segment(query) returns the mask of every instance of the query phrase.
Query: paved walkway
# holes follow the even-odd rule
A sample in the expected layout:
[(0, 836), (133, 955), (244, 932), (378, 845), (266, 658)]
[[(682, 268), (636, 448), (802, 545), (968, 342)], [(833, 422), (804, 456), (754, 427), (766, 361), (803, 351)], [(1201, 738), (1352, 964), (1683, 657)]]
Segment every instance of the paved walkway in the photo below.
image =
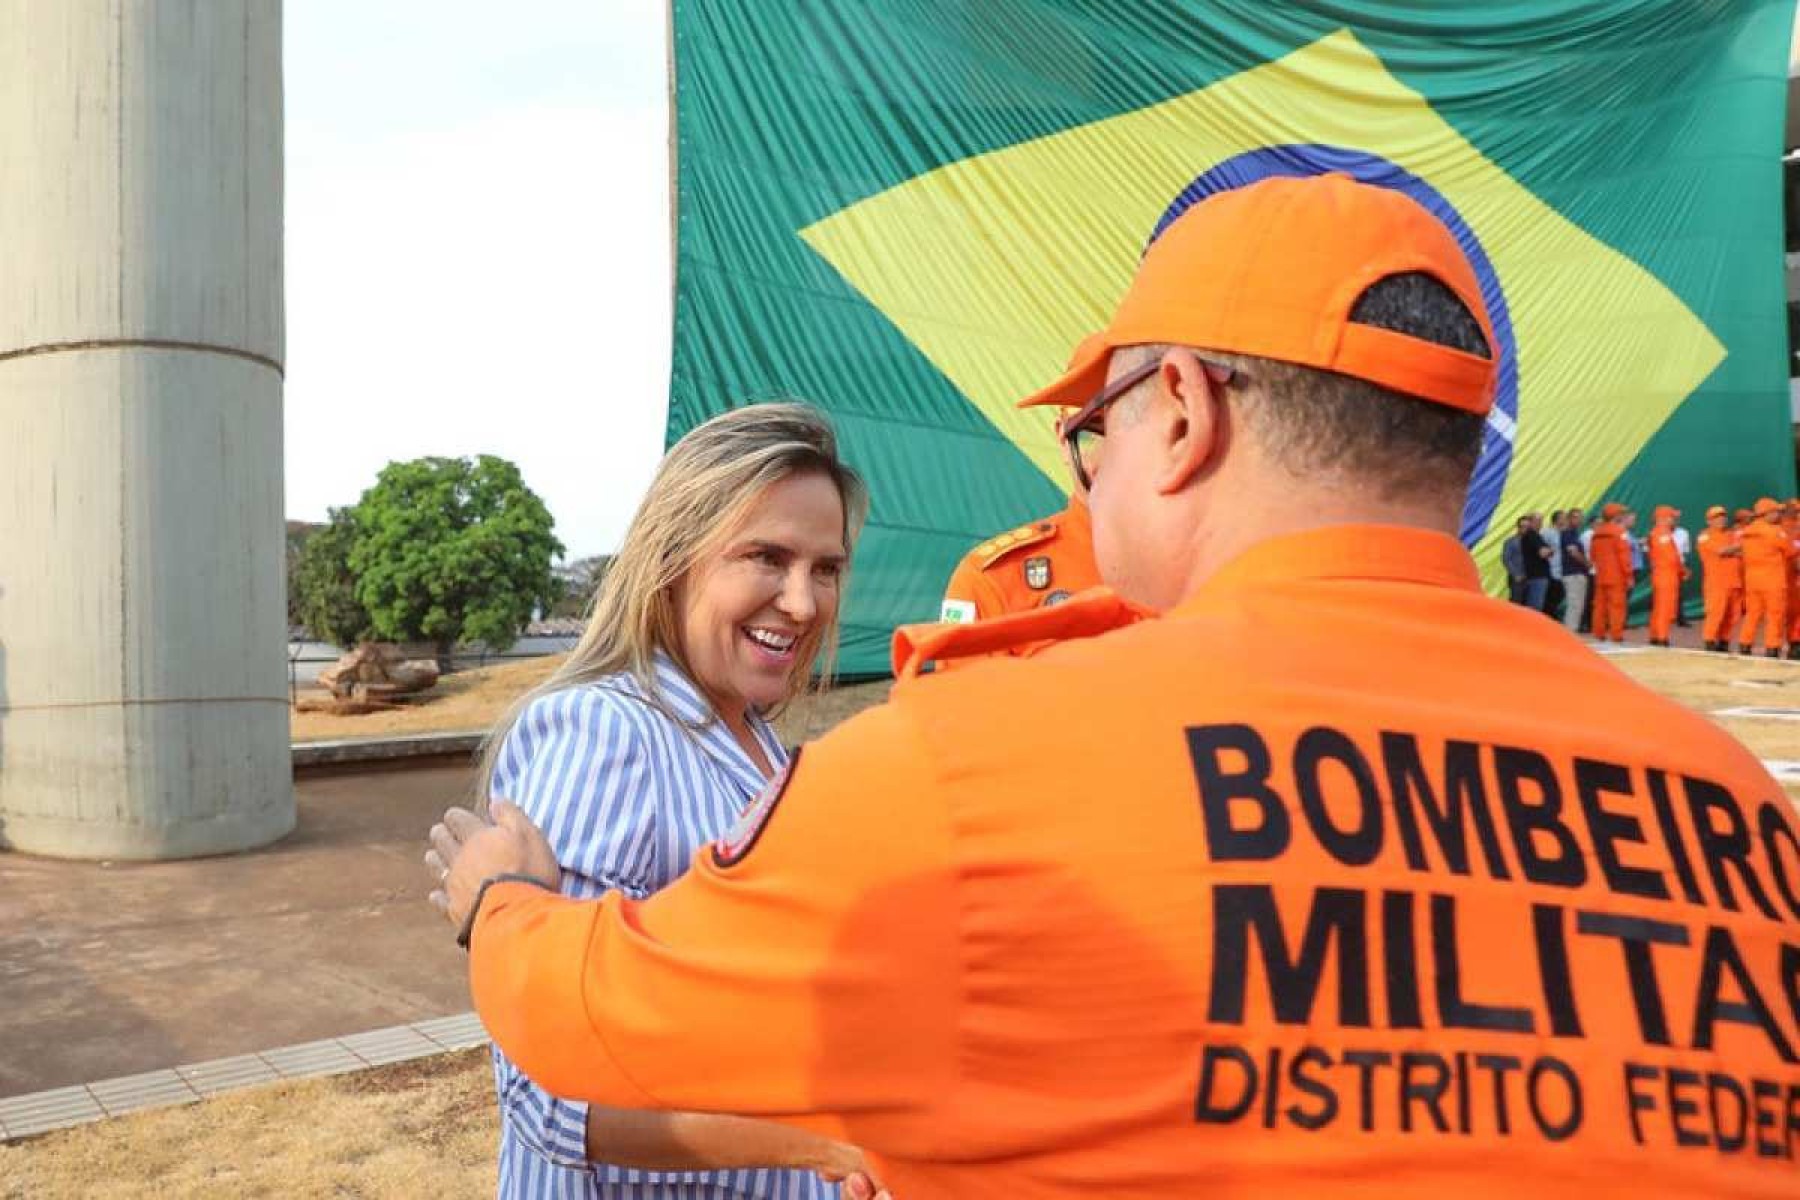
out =
[(425, 903), (424, 832), (447, 805), (466, 796), (473, 776), (467, 767), (431, 767), (314, 777), (298, 782), (299, 828), (276, 846), (251, 854), (159, 864), (79, 863), (0, 853), (0, 1099), (154, 1072), (176, 1063), (207, 1064), (387, 1027), (412, 1025), (467, 1012), (466, 962), (440, 916)]

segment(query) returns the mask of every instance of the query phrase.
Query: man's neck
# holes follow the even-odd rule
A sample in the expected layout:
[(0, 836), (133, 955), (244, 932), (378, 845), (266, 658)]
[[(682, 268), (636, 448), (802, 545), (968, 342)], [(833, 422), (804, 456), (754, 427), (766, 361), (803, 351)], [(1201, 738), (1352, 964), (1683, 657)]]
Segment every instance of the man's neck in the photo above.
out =
[(1160, 607), (1169, 607), (1192, 594), (1228, 563), (1259, 543), (1286, 536), (1332, 527), (1381, 525), (1421, 529), (1457, 537), (1461, 513), (1448, 505), (1386, 500), (1363, 491), (1324, 484), (1257, 489), (1262, 495), (1234, 499), (1233, 508), (1244, 517), (1229, 522), (1207, 521), (1197, 526), (1190, 544), (1189, 565), (1179, 592)]

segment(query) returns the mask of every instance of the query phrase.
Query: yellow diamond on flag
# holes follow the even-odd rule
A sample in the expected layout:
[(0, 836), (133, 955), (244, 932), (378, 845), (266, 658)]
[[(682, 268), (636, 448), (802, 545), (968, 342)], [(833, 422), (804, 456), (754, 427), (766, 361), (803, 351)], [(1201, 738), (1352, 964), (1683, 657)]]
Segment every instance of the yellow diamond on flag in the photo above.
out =
[(1015, 401), (1059, 375), (1078, 340), (1107, 322), (1154, 227), (1176, 198), (1205, 171), (1246, 153), (1283, 145), (1335, 147), (1378, 157), (1423, 181), (1454, 209), (1487, 254), (1511, 315), (1518, 381), (1517, 421), (1497, 411), (1493, 425), (1513, 446), (1512, 465), (1482, 549), (1492, 549), (1520, 512), (1581, 502), (1595, 479), (1617, 477), (1670, 415), (1725, 357), (1724, 346), (1658, 279), (1548, 206), (1478, 151), (1347, 30), (1196, 91), (1118, 116), (943, 166), (863, 200), (803, 229), (800, 235), (880, 311), (999, 429), (1055, 481), (1066, 477), (1045, 413), (1017, 411)]

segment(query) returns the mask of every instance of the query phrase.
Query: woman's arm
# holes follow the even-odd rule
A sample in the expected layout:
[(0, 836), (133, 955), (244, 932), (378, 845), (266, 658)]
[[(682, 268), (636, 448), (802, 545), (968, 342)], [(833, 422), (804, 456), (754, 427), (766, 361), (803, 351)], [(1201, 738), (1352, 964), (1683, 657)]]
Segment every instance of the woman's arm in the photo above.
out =
[(809, 1170), (835, 1182), (866, 1169), (860, 1150), (825, 1137), (765, 1121), (723, 1115), (636, 1110), (589, 1105), (586, 1124), (586, 1149), (589, 1160), (639, 1169), (661, 1171), (715, 1170), (776, 1167)]

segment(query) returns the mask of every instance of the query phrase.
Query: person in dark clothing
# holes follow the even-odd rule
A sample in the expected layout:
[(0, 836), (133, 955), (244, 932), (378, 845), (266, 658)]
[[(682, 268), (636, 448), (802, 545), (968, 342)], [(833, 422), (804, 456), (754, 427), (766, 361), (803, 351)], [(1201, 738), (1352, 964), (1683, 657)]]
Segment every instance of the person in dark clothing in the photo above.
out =
[(1549, 560), (1553, 552), (1541, 533), (1542, 514), (1532, 513), (1525, 516), (1519, 537), (1521, 557), (1525, 574), (1520, 603), (1539, 612), (1545, 611), (1545, 605), (1551, 580)]
[(1572, 509), (1566, 515), (1557, 536), (1562, 557), (1562, 579), (1565, 592), (1563, 623), (1571, 633), (1580, 633), (1590, 597), (1590, 565), (1581, 538), (1583, 523), (1583, 512), (1579, 509)]

